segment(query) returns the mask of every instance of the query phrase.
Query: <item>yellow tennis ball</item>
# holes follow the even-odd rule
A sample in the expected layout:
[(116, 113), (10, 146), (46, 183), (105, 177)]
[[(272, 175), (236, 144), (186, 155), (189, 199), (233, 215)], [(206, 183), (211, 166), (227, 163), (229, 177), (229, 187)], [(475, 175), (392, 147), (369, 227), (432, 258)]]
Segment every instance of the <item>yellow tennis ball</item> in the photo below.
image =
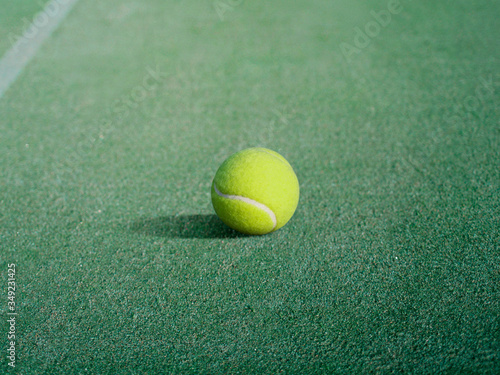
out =
[(299, 183), (297, 177), (292, 168), (285, 158), (279, 154), (266, 148), (249, 148), (236, 153), (225, 160), (216, 173), (212, 184), (211, 193), (213, 207), (221, 220), (230, 227), (245, 234), (260, 235), (272, 232), (284, 226), (294, 214), (299, 200)]

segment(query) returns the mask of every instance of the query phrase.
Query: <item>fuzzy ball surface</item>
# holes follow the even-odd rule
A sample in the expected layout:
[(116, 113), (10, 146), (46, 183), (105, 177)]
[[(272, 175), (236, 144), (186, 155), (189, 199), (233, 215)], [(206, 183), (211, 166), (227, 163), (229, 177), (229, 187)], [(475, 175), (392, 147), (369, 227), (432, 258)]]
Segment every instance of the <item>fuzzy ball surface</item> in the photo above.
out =
[(292, 217), (297, 207), (299, 199), (299, 182), (293, 169), (286, 159), (276, 152), (265, 148), (250, 148), (235, 153), (225, 160), (216, 173), (212, 185), (211, 192), (212, 204), (219, 218), (228, 226), (242, 233), (253, 235), (263, 235), (277, 230), (285, 225)]

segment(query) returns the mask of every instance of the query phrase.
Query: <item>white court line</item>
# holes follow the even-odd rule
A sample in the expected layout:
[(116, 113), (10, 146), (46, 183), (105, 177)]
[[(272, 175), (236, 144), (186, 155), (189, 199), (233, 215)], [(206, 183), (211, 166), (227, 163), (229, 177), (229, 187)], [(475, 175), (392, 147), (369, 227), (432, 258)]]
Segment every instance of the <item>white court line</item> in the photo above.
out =
[(20, 74), (24, 68), (36, 54), (42, 44), (52, 33), (58, 26), (78, 0), (51, 0), (44, 9), (34, 16), (32, 22), (24, 33), (8, 51), (4, 55), (0, 60), (0, 99), (7, 90)]

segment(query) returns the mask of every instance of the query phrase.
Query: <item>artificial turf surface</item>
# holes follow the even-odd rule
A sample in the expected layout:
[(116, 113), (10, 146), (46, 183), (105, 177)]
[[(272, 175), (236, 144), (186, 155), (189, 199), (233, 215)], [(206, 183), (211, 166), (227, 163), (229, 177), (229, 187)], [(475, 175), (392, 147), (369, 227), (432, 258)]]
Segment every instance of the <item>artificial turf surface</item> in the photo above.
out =
[[(163, 1), (81, 0), (0, 101), (0, 303), (2, 348), (7, 348), (7, 264), (16, 263), (16, 368), (9, 368), (6, 349), (0, 358), (0, 373), (31, 374), (69, 374), (382, 373), (498, 373), (500, 369), (500, 201), (499, 53), (498, 42), (500, 5), (494, 1), (400, 1), (400, 11), (364, 46), (347, 58), (340, 47), (344, 42), (354, 46), (358, 28), (362, 30), (393, 1)], [(250, 146), (264, 146), (282, 153), (295, 169), (301, 185), (301, 197), (296, 214), (286, 226), (271, 235), (252, 237), (236, 234), (217, 220), (210, 203), (210, 183), (219, 165), (231, 153)], [(0, 52), (9, 48), (8, 33), (19, 34), (23, 19), (41, 8), (36, 1), (22, 1), (24, 10), (2, 0)]]

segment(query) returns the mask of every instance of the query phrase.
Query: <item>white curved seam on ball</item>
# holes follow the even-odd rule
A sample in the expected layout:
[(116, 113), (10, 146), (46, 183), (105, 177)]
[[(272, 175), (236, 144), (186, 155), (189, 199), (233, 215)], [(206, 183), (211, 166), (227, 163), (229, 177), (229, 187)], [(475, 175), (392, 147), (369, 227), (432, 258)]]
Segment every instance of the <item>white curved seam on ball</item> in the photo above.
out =
[(259, 202), (246, 197), (235, 195), (229, 195), (221, 193), (218, 189), (215, 183), (214, 184), (214, 189), (217, 195), (218, 195), (224, 198), (241, 201), (252, 205), (266, 212), (270, 217), (273, 223), (273, 231), (277, 224), (276, 214), (275, 216), (275, 214), (270, 208), (263, 204)]

